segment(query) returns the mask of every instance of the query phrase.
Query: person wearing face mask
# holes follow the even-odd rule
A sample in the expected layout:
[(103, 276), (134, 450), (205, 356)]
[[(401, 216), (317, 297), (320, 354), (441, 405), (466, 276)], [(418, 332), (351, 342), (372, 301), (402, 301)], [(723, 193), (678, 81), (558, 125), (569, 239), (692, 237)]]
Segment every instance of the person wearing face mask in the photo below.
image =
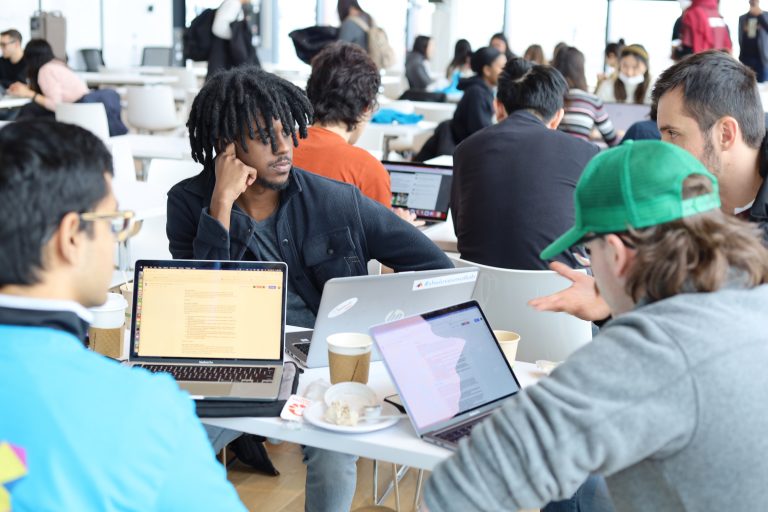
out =
[(596, 92), (597, 96), (606, 103), (625, 103), (650, 104), (652, 83), (648, 65), (649, 59), (648, 53), (642, 45), (634, 44), (626, 47), (622, 50), (619, 61), (619, 71), (618, 75), (601, 83)]

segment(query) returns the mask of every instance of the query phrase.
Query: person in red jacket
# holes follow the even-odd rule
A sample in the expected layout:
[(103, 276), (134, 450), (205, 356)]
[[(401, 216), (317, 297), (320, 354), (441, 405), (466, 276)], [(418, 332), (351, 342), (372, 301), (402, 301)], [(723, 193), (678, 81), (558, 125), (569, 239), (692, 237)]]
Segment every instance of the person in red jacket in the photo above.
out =
[(718, 11), (719, 0), (693, 0), (691, 6), (684, 12), (682, 22), (682, 55), (701, 52), (712, 49), (719, 50), (725, 50), (730, 54), (732, 50), (732, 44), (729, 31), (725, 21)]

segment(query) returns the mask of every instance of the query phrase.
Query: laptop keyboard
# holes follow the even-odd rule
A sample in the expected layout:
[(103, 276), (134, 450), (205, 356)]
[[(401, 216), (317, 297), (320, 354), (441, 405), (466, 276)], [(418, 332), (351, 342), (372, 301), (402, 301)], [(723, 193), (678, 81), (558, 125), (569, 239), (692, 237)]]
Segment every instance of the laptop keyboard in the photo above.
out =
[(228, 382), (249, 383), (268, 383), (274, 380), (275, 367), (244, 367), (210, 366), (158, 365), (140, 364), (134, 366), (143, 368), (154, 373), (169, 373), (178, 381)]
[(310, 344), (309, 342), (301, 342), (293, 345), (295, 348), (297, 350), (306, 356), (308, 356), (308, 355)]
[(458, 442), (458, 440), (466, 436), (470, 435), (472, 428), (478, 424), (479, 424), (480, 420), (485, 418), (481, 418), (477, 420), (467, 424), (465, 424), (452, 430), (446, 431), (438, 434), (434, 434), (435, 437), (454, 443)]

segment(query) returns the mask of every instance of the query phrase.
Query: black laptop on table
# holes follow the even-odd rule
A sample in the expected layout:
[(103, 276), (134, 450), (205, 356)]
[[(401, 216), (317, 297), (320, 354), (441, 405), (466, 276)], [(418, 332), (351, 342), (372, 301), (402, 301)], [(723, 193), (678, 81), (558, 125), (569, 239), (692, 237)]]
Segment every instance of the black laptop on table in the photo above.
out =
[(396, 387), (416, 433), (425, 441), (455, 450), (460, 439), (471, 434), (471, 429), (502, 405), (505, 400), (519, 392), (521, 388), (477, 302), (472, 301), (372, 327), (370, 332)]
[(250, 262), (171, 260), (138, 260), (135, 266), (132, 324), (128, 365), (170, 374), (196, 399), (257, 400), (277, 400), (283, 369), (283, 341), (285, 326), (287, 264), (280, 262)]
[(402, 162), (382, 161), (390, 176), (392, 199), (391, 206), (408, 209), (416, 214), (418, 220), (424, 220), (425, 228), (447, 221), (450, 202), (450, 195), (453, 173), (453, 167), (410, 162)]

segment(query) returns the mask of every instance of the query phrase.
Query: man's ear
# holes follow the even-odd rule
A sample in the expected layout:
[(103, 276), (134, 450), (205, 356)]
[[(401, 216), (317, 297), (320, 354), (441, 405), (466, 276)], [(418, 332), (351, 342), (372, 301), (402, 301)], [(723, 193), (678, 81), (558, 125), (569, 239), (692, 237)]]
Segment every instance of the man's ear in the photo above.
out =
[(80, 258), (81, 246), (83, 242), (83, 232), (80, 228), (82, 222), (77, 213), (71, 212), (64, 216), (59, 224), (58, 228), (47, 245), (50, 257), (53, 263), (59, 261), (66, 265), (75, 265)]
[(715, 143), (723, 152), (731, 149), (741, 136), (741, 130), (738, 121), (734, 118), (730, 116), (724, 116), (716, 122), (713, 127), (713, 131), (715, 138)]
[(497, 122), (501, 122), (509, 116), (502, 102), (498, 98), (494, 98), (494, 105), (496, 116)]
[(618, 235), (610, 234), (604, 237), (605, 242), (608, 246), (607, 257), (608, 257), (611, 271), (616, 278), (625, 278), (629, 270), (634, 259), (634, 250), (628, 248)]
[(564, 108), (560, 108), (555, 114), (546, 124), (547, 127), (552, 130), (556, 130), (562, 121), (564, 114)]

